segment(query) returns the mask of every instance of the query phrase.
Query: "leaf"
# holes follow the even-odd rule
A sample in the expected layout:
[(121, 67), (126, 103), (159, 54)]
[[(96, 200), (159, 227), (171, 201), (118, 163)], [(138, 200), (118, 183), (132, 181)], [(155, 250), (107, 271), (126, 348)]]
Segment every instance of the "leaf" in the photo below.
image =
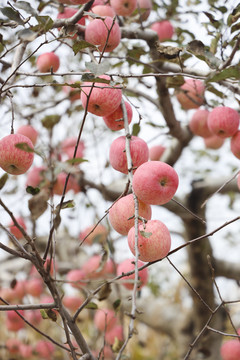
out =
[(189, 42), (186, 47), (186, 50), (194, 54), (195, 55), (204, 55), (205, 51), (205, 45), (201, 42), (203, 41), (196, 40), (192, 40), (194, 41)]
[(22, 9), (28, 13), (34, 16), (38, 16), (36, 15), (38, 14), (36, 10), (32, 8), (32, 7), (28, 2), (22, 1), (18, 1), (15, 3), (15, 7), (20, 8), (18, 9)]
[(121, 304), (121, 299), (117, 299), (115, 302), (114, 300), (113, 307), (116, 313), (119, 309)]
[(202, 12), (207, 16), (211, 23), (215, 28), (218, 28), (220, 26), (220, 22), (216, 20), (212, 14), (208, 12), (204, 11)]
[(54, 322), (58, 321), (57, 320), (57, 315), (55, 311), (51, 309), (47, 309), (46, 311), (48, 318), (52, 320)]
[(82, 79), (80, 79), (84, 82), (91, 82), (102, 83), (109, 84), (111, 80), (110, 79), (106, 79), (97, 77), (95, 77), (95, 75), (91, 73), (87, 73), (82, 75)]
[(49, 198), (49, 196), (48, 192), (44, 189), (41, 190), (41, 191), (30, 199), (29, 198), (28, 205), (29, 209), (31, 213), (32, 218), (35, 220), (39, 218), (46, 210), (48, 206), (48, 204), (47, 202)]
[(42, 317), (42, 319), (46, 320), (47, 318), (48, 320), (48, 314), (47, 316), (46, 310), (42, 309), (40, 309), (40, 313)]
[(75, 55), (82, 50), (90, 47), (91, 48), (96, 48), (95, 45), (92, 44), (84, 40), (80, 40), (82, 41), (75, 41), (72, 47), (73, 50)]
[(171, 77), (168, 77), (166, 81), (166, 86), (169, 88), (178, 88), (182, 85), (183, 85), (185, 81), (183, 76), (175, 76)]
[(37, 187), (35, 188), (31, 186), (27, 186), (26, 191), (28, 193), (32, 195), (35, 195), (39, 193), (40, 191), (41, 190)]
[(136, 122), (133, 126), (132, 132), (132, 136), (137, 136), (139, 133), (141, 129), (139, 124), (137, 123)]
[[(63, 202), (61, 206), (61, 210), (64, 209), (70, 208), (74, 208), (75, 206), (75, 204), (73, 200), (70, 200)], [(60, 204), (59, 203), (56, 207), (55, 211), (54, 212), (54, 213), (58, 213), (58, 212), (60, 208)]]
[(111, 286), (107, 281), (101, 288), (99, 292), (98, 293), (98, 300), (101, 301), (102, 301), (108, 298), (112, 290), (111, 291)]
[(41, 121), (43, 126), (48, 129), (53, 129), (54, 126), (60, 121), (61, 117), (60, 115), (48, 115), (44, 117)]
[(36, 18), (38, 22), (41, 27), (41, 30), (45, 32), (46, 32), (53, 28), (52, 27), (54, 23), (52, 19), (48, 16), (36, 16)]
[(96, 303), (90, 302), (84, 307), (87, 309), (95, 310), (98, 309), (98, 305)]
[(180, 53), (182, 50), (182, 48), (178, 47), (166, 46), (162, 45), (158, 45), (157, 48), (157, 49), (161, 56), (167, 59), (173, 59), (178, 58)]
[(213, 54), (209, 51), (201, 41), (197, 40), (194, 40), (189, 43), (188, 43), (185, 50), (190, 52), (201, 60), (205, 61), (208, 65), (209, 67), (214, 69), (218, 68), (221, 64), (221, 60), (219, 59)]
[(54, 229), (57, 230), (61, 223), (61, 217), (59, 213), (55, 216), (53, 223), (54, 225)]
[(3, 15), (5, 15), (7, 18), (16, 22), (20, 25), (24, 25), (24, 22), (21, 17), (19, 12), (15, 10), (10, 7), (3, 7), (5, 8), (0, 8), (0, 12), (1, 11)]
[(2, 177), (1, 175), (0, 182), (0, 190), (3, 188), (6, 183), (8, 179), (8, 175), (6, 172)]
[(70, 159), (66, 160), (66, 162), (72, 165), (74, 165), (79, 164), (84, 162), (88, 162), (88, 161), (87, 159), (79, 158), (72, 158), (74, 159)]
[(18, 33), (18, 37), (20, 40), (30, 42), (36, 39), (37, 37), (37, 33), (36, 33), (29, 29), (25, 29), (23, 30)]
[(140, 231), (140, 235), (144, 237), (145, 238), (150, 238), (152, 234), (151, 232)]
[(31, 153), (34, 152), (34, 149), (29, 146), (28, 144), (23, 142), (24, 143), (19, 143), (15, 144), (15, 147), (24, 151), (27, 152)]
[(236, 80), (240, 80), (240, 66), (234, 66), (227, 68), (222, 71), (221, 72), (214, 75), (210, 80), (212, 82), (218, 82), (227, 79), (231, 79), (229, 78)]
[(85, 65), (88, 70), (96, 76), (99, 76), (104, 74), (108, 71), (109, 71), (111, 67), (109, 61), (105, 60), (99, 64), (97, 64), (93, 62), (85, 62)]

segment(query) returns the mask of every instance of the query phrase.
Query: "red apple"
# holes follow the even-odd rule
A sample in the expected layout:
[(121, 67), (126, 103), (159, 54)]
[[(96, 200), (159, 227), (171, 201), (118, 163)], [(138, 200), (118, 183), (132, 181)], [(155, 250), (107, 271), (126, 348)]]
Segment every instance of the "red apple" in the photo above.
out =
[(32, 358), (33, 354), (33, 349), (32, 345), (28, 345), (28, 344), (21, 343), (19, 347), (19, 353), (21, 357), (25, 359)]
[[(104, 116), (103, 119), (108, 128), (109, 128), (112, 130), (119, 130), (124, 128), (123, 112), (122, 110), (121, 103), (119, 106), (114, 112), (107, 116)], [(127, 113), (128, 123), (129, 124), (131, 123), (132, 117), (133, 114), (131, 105), (127, 102), (125, 100), (125, 105)]]
[(26, 293), (33, 296), (34, 297), (39, 297), (43, 292), (43, 288), (44, 286), (43, 281), (41, 278), (35, 277), (37, 278), (31, 278), (26, 281), (25, 286)]
[[(119, 233), (123, 235), (127, 235), (131, 227), (134, 226), (134, 201), (133, 196), (134, 195), (130, 194), (123, 197), (116, 201), (109, 211), (109, 220), (113, 228)], [(151, 220), (151, 215), (152, 213), (150, 205), (146, 204), (139, 200), (138, 203), (139, 216), (147, 220)]]
[(106, 330), (108, 331), (114, 327), (116, 325), (117, 319), (113, 310), (105, 308), (106, 309), (100, 309), (96, 310), (94, 317), (94, 324), (97, 329), (102, 332)]
[(5, 342), (6, 348), (9, 352), (9, 353), (14, 354), (18, 354), (19, 352), (20, 345), (22, 344), (20, 340), (16, 338), (10, 338), (6, 339), (6, 344)]
[[(122, 96), (122, 92), (120, 88), (116, 87), (112, 87), (111, 85), (103, 83), (94, 83), (94, 86), (92, 87), (93, 83), (86, 82), (82, 88), (81, 97), (82, 104), (84, 108), (88, 110), (89, 112), (98, 116), (106, 116), (115, 111), (119, 106), (121, 102)], [(110, 77), (106, 75), (103, 75), (99, 77), (110, 81)], [(103, 20), (98, 20), (101, 21)], [(88, 100), (89, 97), (89, 102)]]
[(32, 324), (36, 326), (37, 324), (38, 326), (43, 319), (40, 311), (41, 310), (26, 310), (24, 314), (25, 319)]
[(64, 296), (62, 301), (64, 306), (69, 309), (73, 311), (76, 311), (82, 304), (84, 300), (81, 296), (77, 295), (79, 296)]
[(33, 145), (35, 145), (37, 140), (38, 134), (38, 132), (30, 125), (24, 125), (19, 128), (18, 127), (17, 133), (20, 134), (24, 135), (29, 138), (32, 142)]
[(237, 111), (229, 107), (224, 106), (220, 106), (213, 109), (210, 113), (208, 117), (207, 123), (208, 127), (212, 133), (222, 138), (230, 137), (234, 135), (238, 130), (239, 124), (239, 115)]
[(84, 244), (88, 245), (92, 245), (94, 243), (104, 243), (106, 240), (108, 235), (108, 231), (106, 227), (104, 225), (100, 224), (98, 224), (96, 228), (92, 231), (92, 230), (95, 226), (96, 225), (92, 225), (87, 227), (79, 234), (79, 238), (80, 242), (86, 237), (85, 241), (84, 239)]
[(96, 279), (102, 277), (103, 275), (106, 277), (114, 272), (114, 268), (112, 260), (110, 259), (105, 262), (102, 262), (102, 257), (99, 255), (93, 255), (84, 263), (82, 267), (82, 271), (86, 274), (86, 278), (91, 279)]
[[(32, 164), (34, 156), (32, 151), (31, 153), (28, 149), (34, 149), (33, 144), (29, 138), (21, 134), (12, 134), (7, 136), (6, 136), (0, 140), (0, 167), (9, 174), (18, 175), (25, 173), (29, 169)], [(15, 146), (19, 144), (23, 144), (24, 148), (19, 148)], [(24, 149), (26, 145), (26, 150)]]
[(114, 10), (117, 15), (122, 16), (130, 16), (134, 11), (137, 7), (137, 0), (110, 0), (110, 4), (111, 6)]
[[(115, 12), (111, 6), (107, 5), (96, 5), (91, 8), (91, 12), (95, 14), (100, 16), (101, 17), (105, 17), (107, 16), (113, 18), (115, 16)], [(89, 16), (89, 20), (95, 19), (93, 17)]]
[[(81, 93), (80, 89), (72, 87), (65, 85), (66, 86), (62, 86), (64, 87), (62, 88), (65, 93), (69, 96), (69, 100), (72, 102), (73, 102), (80, 99), (81, 97)], [(72, 81), (71, 83), (73, 83)]]
[[(9, 225), (9, 230), (18, 240), (24, 238), (24, 237), (21, 231), (14, 225), (13, 221), (12, 220), (11, 223)], [(24, 219), (21, 217), (17, 217), (16, 219), (19, 225), (26, 231), (27, 229)]]
[(163, 162), (159, 161), (150, 161), (141, 165), (136, 171), (133, 176), (132, 186), (135, 193), (140, 200), (147, 204), (160, 205), (164, 204), (171, 200), (177, 190), (179, 181), (178, 176), (175, 170), (169, 165)]
[(237, 184), (239, 191), (240, 189), (240, 172), (237, 177)]
[[(150, 220), (144, 225), (139, 225), (138, 237), (138, 241), (139, 259), (145, 262), (149, 262), (161, 259), (167, 255), (170, 250), (171, 244), (171, 237), (168, 229), (165, 224), (158, 220)], [(133, 226), (128, 233), (128, 244), (131, 251), (135, 256), (135, 229)]]
[(231, 151), (235, 157), (236, 156), (239, 160), (240, 158), (240, 131), (237, 131), (231, 139)]
[[(65, 7), (63, 12), (59, 13), (58, 12), (57, 19), (65, 19), (70, 18), (79, 10), (68, 7)], [(83, 26), (85, 25), (85, 17), (83, 17), (76, 23)], [(78, 32), (79, 31), (84, 32), (84, 29), (79, 28)], [(74, 39), (77, 38), (77, 35), (74, 35), (73, 37)]]
[(105, 333), (105, 338), (106, 342), (110, 345), (113, 345), (116, 339), (121, 342), (123, 341), (123, 329), (122, 325), (115, 325), (114, 327), (109, 330)]
[[(64, 188), (67, 175), (67, 174), (63, 172), (59, 174), (58, 175), (56, 181), (53, 187), (53, 193), (56, 195), (60, 195), (60, 197), (63, 193)], [(76, 178), (72, 175), (71, 174), (68, 180), (66, 191), (67, 192), (71, 190), (73, 190), (73, 191), (75, 194), (80, 192), (81, 190)]]
[(211, 149), (218, 149), (222, 146), (224, 142), (224, 138), (220, 138), (219, 136), (215, 135), (210, 135), (212, 136), (203, 139), (204, 141), (205, 147)]
[(206, 138), (211, 136), (213, 135), (208, 126), (208, 121), (209, 111), (204, 109), (198, 109), (193, 115), (189, 123), (189, 127), (193, 134)]
[(180, 88), (177, 93), (177, 98), (183, 109), (186, 109), (184, 110), (199, 108), (204, 102), (204, 95), (205, 87), (204, 83), (200, 80), (194, 79), (186, 79), (185, 82)]
[(137, 8), (140, 15), (139, 20), (140, 22), (147, 20), (147, 19), (149, 16), (152, 9), (152, 1), (150, 0), (137, 0)]
[(55, 53), (51, 52), (47, 52), (42, 54), (37, 58), (37, 67), (40, 72), (44, 72), (43, 73), (52, 71), (55, 72), (57, 71), (60, 65), (60, 61), (58, 56)]
[[(63, 153), (67, 154), (68, 158), (68, 159), (72, 159), (74, 154), (75, 149), (77, 142), (77, 137), (68, 137), (70, 138), (66, 138), (61, 144), (61, 149)], [(84, 151), (85, 147), (84, 142), (80, 140), (78, 145), (76, 155), (75, 157), (78, 158), (83, 158)]]
[(53, 354), (55, 350), (55, 347), (53, 343), (49, 341), (45, 340), (39, 340), (36, 344), (34, 349), (37, 354), (37, 355), (46, 360), (47, 359), (53, 359)]
[(149, 159), (153, 161), (159, 161), (161, 158), (163, 154), (166, 149), (164, 146), (160, 145), (156, 145), (149, 148)]
[(174, 33), (174, 29), (172, 25), (168, 20), (163, 20), (165, 21), (159, 21), (152, 24), (151, 27), (152, 30), (157, 32), (160, 43), (162, 41), (169, 40), (171, 39)]
[(35, 166), (30, 169), (27, 175), (26, 186), (31, 186), (35, 188), (38, 187), (43, 187), (40, 185), (44, 185), (43, 186), (47, 184), (49, 185), (49, 180), (45, 179), (44, 173), (46, 172), (47, 168), (44, 166), (37, 167)]
[[(135, 268), (135, 258), (131, 258), (133, 259), (127, 259), (120, 263), (117, 267), (117, 276), (118, 276), (124, 273), (127, 273), (134, 270)], [(138, 290), (139, 290), (148, 283), (148, 269), (146, 268), (138, 272), (139, 280)], [(135, 274), (133, 274), (128, 276), (124, 276), (121, 280), (121, 284), (125, 286), (127, 289), (132, 290), (134, 286), (134, 284)], [(138, 268), (144, 265), (143, 261), (138, 260)], [(127, 280), (125, 283), (124, 280)], [(131, 281), (127, 281), (129, 280), (131, 280)]]
[(95, 19), (89, 23), (86, 27), (85, 32), (85, 40), (90, 43), (97, 46), (100, 52), (104, 51), (109, 52), (113, 51), (119, 44), (121, 39), (121, 31), (119, 26), (117, 22), (108, 16), (104, 19)]
[(13, 295), (16, 302), (16, 300), (18, 301), (22, 300), (26, 294), (26, 280), (17, 280), (17, 281), (14, 287), (13, 288)]
[(86, 275), (84, 271), (80, 269), (73, 269), (75, 270), (70, 270), (67, 274), (66, 278), (68, 282), (69, 282), (72, 287), (76, 288), (80, 288), (85, 285), (85, 282), (81, 280), (85, 280), (86, 279)]
[[(110, 147), (109, 154), (109, 160), (111, 165), (114, 169), (123, 173), (127, 175), (128, 171), (127, 158), (125, 149), (126, 143), (126, 136), (120, 136), (113, 141)], [(148, 161), (149, 155), (149, 150), (146, 142), (140, 138), (133, 135), (130, 140), (130, 150), (133, 168), (134, 171), (142, 164)]]
[(240, 341), (236, 339), (232, 339), (224, 342), (221, 347), (221, 354), (222, 360), (239, 360), (240, 358)]

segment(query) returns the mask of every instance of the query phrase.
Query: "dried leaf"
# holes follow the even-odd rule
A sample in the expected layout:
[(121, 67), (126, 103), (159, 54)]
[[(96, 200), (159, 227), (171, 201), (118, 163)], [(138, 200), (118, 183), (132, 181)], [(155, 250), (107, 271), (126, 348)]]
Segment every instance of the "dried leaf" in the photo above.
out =
[(90, 302), (84, 307), (87, 309), (95, 310), (99, 308), (98, 307), (96, 303)]
[(38, 194), (29, 199), (28, 204), (29, 209), (31, 213), (32, 218), (35, 220), (39, 218), (46, 210), (48, 206), (48, 204), (47, 202), (49, 198), (49, 193), (44, 189), (42, 189)]
[(108, 298), (112, 290), (111, 291), (111, 286), (110, 284), (106, 282), (102, 287), (100, 291), (98, 293), (98, 297), (99, 301), (100, 301), (104, 300)]
[(3, 188), (8, 179), (8, 175), (6, 172), (0, 179), (0, 190)]
[(140, 231), (140, 235), (146, 238), (150, 238), (152, 234), (151, 232)]
[(167, 59), (173, 59), (178, 58), (180, 53), (182, 50), (182, 48), (178, 47), (166, 46), (162, 45), (158, 45), (157, 48), (157, 49), (161, 56)]
[(82, 50), (90, 47), (93, 48), (95, 48), (95, 45), (91, 44), (88, 42), (84, 40), (80, 40), (82, 41), (75, 41), (72, 47), (73, 51), (75, 55)]

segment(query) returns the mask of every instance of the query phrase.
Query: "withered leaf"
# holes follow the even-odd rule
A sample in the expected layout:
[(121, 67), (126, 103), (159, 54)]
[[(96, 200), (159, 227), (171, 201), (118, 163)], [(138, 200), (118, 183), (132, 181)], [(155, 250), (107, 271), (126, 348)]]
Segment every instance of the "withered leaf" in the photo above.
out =
[(98, 298), (100, 302), (101, 301), (107, 299), (110, 294), (112, 290), (111, 291), (111, 286), (110, 284), (106, 282), (102, 287), (98, 294)]
[(49, 192), (44, 189), (42, 189), (39, 193), (33, 196), (28, 202), (28, 206), (31, 213), (32, 218), (35, 220), (37, 219), (44, 213), (48, 206), (48, 204), (47, 202), (49, 198)]
[(178, 58), (180, 53), (182, 50), (182, 48), (178, 47), (166, 46), (162, 45), (158, 45), (157, 48), (157, 49), (161, 56), (162, 56), (167, 59), (173, 59)]
[(187, 45), (186, 50), (194, 54), (195, 55), (204, 55), (205, 51), (205, 45), (199, 40), (194, 40), (190, 42)]

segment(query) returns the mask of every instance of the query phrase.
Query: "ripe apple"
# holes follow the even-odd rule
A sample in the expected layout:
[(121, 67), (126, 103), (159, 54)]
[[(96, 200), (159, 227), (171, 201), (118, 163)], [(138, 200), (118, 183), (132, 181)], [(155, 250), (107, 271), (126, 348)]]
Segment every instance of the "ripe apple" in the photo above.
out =
[[(6, 311), (7, 318), (6, 321), (6, 326), (9, 331), (13, 331), (16, 332), (25, 327), (25, 323), (23, 319), (14, 311), (12, 310), (8, 310), (10, 311)], [(24, 315), (24, 311), (22, 310), (18, 310), (18, 312), (22, 315)]]
[(152, 24), (151, 27), (152, 30), (157, 32), (160, 43), (162, 41), (169, 40), (171, 39), (174, 33), (174, 29), (172, 25), (168, 20), (163, 20), (165, 21), (159, 21)]
[[(80, 99), (81, 97), (81, 92), (79, 88), (76, 88), (65, 85), (65, 86), (62, 87), (63, 90), (69, 98), (70, 101), (73, 102)], [(72, 80), (71, 83), (73, 83)]]
[[(24, 237), (21, 231), (14, 225), (14, 224), (12, 220), (9, 225), (9, 230), (18, 240), (23, 238)], [(24, 219), (21, 217), (17, 217), (16, 219), (19, 225), (26, 231), (27, 229)]]
[[(18, 175), (25, 173), (29, 169), (32, 164), (34, 156), (32, 152), (28, 151), (28, 149), (34, 149), (32, 142), (29, 138), (21, 134), (11, 134), (6, 136), (0, 140), (0, 167), (9, 174)], [(26, 150), (15, 146), (19, 144), (26, 145)]]
[(117, 319), (114, 311), (110, 309), (104, 308), (105, 309), (100, 309), (96, 310), (94, 317), (94, 324), (97, 329), (102, 332), (106, 331), (105, 330), (109, 331), (111, 329), (116, 325)]
[(171, 200), (177, 190), (179, 181), (178, 176), (175, 170), (169, 165), (163, 162), (159, 161), (149, 161), (139, 166), (133, 176), (132, 186), (135, 193), (140, 200), (147, 204), (160, 205), (164, 204)]
[(15, 285), (12, 290), (13, 290), (13, 294), (15, 301), (18, 300), (18, 301), (23, 299), (26, 294), (26, 289), (25, 284), (26, 286), (26, 281), (24, 280), (17, 280), (16, 284)]
[(211, 149), (218, 149), (222, 146), (224, 142), (224, 138), (222, 138), (216, 135), (210, 135), (212, 136), (203, 139), (204, 141), (205, 147)]
[[(116, 201), (109, 211), (109, 220), (113, 228), (119, 233), (123, 235), (127, 235), (131, 227), (134, 226), (134, 201), (133, 194), (129, 194)], [(146, 204), (139, 200), (138, 202), (139, 216), (147, 220), (151, 220), (152, 211), (150, 205)]]
[(85, 32), (85, 40), (90, 43), (97, 46), (100, 52), (104, 51), (109, 52), (113, 51), (119, 44), (121, 39), (121, 31), (119, 26), (117, 22), (108, 16), (104, 19), (95, 19), (89, 23), (86, 27)]
[(84, 300), (81, 296), (77, 295), (78, 296), (74, 295), (76, 296), (64, 296), (62, 301), (64, 306), (72, 311), (76, 311), (82, 304)]
[[(158, 220), (150, 220), (144, 225), (139, 225), (138, 237), (138, 241), (139, 259), (145, 262), (149, 262), (161, 259), (167, 255), (170, 250), (171, 244), (171, 237), (168, 229), (165, 224)], [(128, 233), (128, 244), (131, 251), (135, 256), (135, 229), (133, 226)]]
[[(133, 259), (127, 259), (120, 263), (117, 267), (117, 276), (118, 276), (124, 273), (127, 273), (134, 270), (135, 268), (135, 258), (131, 258)], [(143, 270), (139, 271), (138, 275), (139, 277), (139, 281), (138, 290), (139, 290), (148, 283), (148, 270), (149, 269), (145, 268)], [(133, 282), (135, 278), (135, 274), (131, 274), (133, 275), (125, 276), (120, 280), (127, 280), (126, 282), (121, 282), (121, 284), (125, 286), (126, 289), (132, 290), (134, 286)], [(138, 268), (144, 265), (143, 261), (138, 260)], [(131, 281), (127, 281), (129, 280), (133, 280)]]
[(134, 11), (137, 7), (137, 0), (110, 0), (110, 4), (111, 6), (114, 10), (117, 15), (122, 16), (130, 16)]
[(231, 139), (231, 151), (235, 157), (236, 156), (239, 160), (240, 158), (240, 131), (237, 131)]
[(109, 330), (105, 333), (105, 338), (106, 342), (110, 345), (113, 345), (115, 341), (116, 337), (121, 343), (123, 340), (123, 329), (122, 325), (115, 325), (114, 327)]
[(149, 16), (151, 12), (152, 8), (152, 1), (150, 0), (137, 0), (137, 8), (140, 15), (139, 20), (141, 22), (146, 21)]
[(212, 133), (220, 137), (224, 138), (233, 136), (238, 130), (239, 124), (239, 115), (237, 111), (229, 107), (225, 106), (221, 106), (214, 108), (210, 113), (207, 122), (208, 127)]
[(190, 120), (189, 125), (189, 127), (193, 134), (206, 138), (212, 136), (213, 134), (209, 129), (208, 125), (208, 121), (209, 111), (204, 109), (198, 109), (193, 115)]
[(26, 293), (34, 297), (39, 297), (43, 292), (43, 288), (44, 286), (42, 278), (34, 277), (36, 278), (31, 278), (26, 281), (25, 284), (25, 289)]
[(44, 173), (46, 172), (47, 168), (44, 166), (38, 166), (40, 167), (35, 166), (30, 169), (27, 175), (26, 186), (31, 186), (35, 188), (38, 187), (42, 187), (41, 185), (45, 186), (43, 185), (49, 184), (49, 182), (46, 178), (45, 180)]
[(153, 161), (159, 161), (161, 158), (163, 154), (166, 149), (164, 146), (160, 145), (156, 145), (149, 148), (149, 159)]
[(75, 270), (70, 270), (67, 274), (66, 278), (69, 283), (70, 281), (70, 285), (75, 288), (80, 288), (86, 284), (83, 280), (87, 279), (86, 278), (86, 275), (84, 271), (80, 269), (73, 269)]
[(6, 349), (10, 352), (8, 353), (14, 354), (18, 354), (19, 352), (20, 345), (22, 344), (20, 340), (16, 338), (9, 338), (7, 339), (6, 340), (6, 344), (5, 342)]
[(32, 358), (33, 354), (33, 349), (32, 345), (21, 343), (19, 347), (19, 353), (21, 357), (25, 359), (29, 359)]
[(240, 358), (240, 341), (236, 339), (237, 340), (233, 339), (225, 341), (222, 345), (220, 351), (221, 353), (222, 360), (239, 360)]
[(39, 325), (40, 323), (43, 319), (41, 314), (39, 310), (26, 310), (24, 314), (25, 319), (31, 323), (31, 324), (35, 325)]
[[(58, 19), (65, 19), (70, 18), (79, 10), (68, 7), (65, 7), (63, 12), (58, 13), (57, 18)], [(76, 23), (83, 26), (85, 25), (85, 17), (83, 17)], [(83, 32), (85, 31), (79, 27), (78, 31)], [(73, 37), (73, 39), (75, 39), (77, 38), (77, 34), (76, 33)], [(71, 32), (70, 34), (72, 34)]]
[[(126, 143), (126, 136), (120, 136), (113, 141), (110, 147), (109, 154), (109, 160), (111, 165), (114, 169), (123, 173), (127, 175), (129, 168), (128, 170), (127, 158), (125, 149)], [(134, 172), (138, 166), (148, 161), (149, 155), (149, 150), (147, 144), (144, 140), (140, 138), (135, 136), (131, 136), (130, 143), (130, 151), (132, 162)]]
[[(124, 128), (123, 112), (122, 110), (121, 103), (119, 106), (114, 112), (107, 116), (104, 116), (103, 119), (108, 128), (109, 128), (112, 130), (119, 130)], [(132, 117), (133, 114), (131, 105), (127, 102), (125, 100), (125, 105), (127, 113), (128, 123), (129, 124), (131, 123)]]
[[(105, 17), (107, 16), (112, 18), (116, 15), (115, 12), (111, 6), (107, 5), (96, 5), (91, 8), (91, 12), (95, 14), (100, 16), (101, 17)], [(95, 19), (93, 17), (89, 16), (89, 20)]]
[[(61, 144), (61, 148), (62, 152), (66, 154), (68, 157), (68, 159), (72, 159), (74, 154), (75, 149), (77, 142), (77, 137), (68, 137), (70, 138), (66, 138)], [(78, 145), (76, 154), (76, 158), (83, 158), (83, 155), (85, 147), (84, 142), (80, 140)]]
[(29, 138), (32, 142), (33, 145), (35, 145), (38, 137), (38, 132), (30, 125), (24, 125), (19, 128), (18, 127), (17, 133), (20, 134), (24, 135)]
[(39, 340), (36, 344), (34, 349), (37, 354), (38, 355), (45, 360), (50, 359), (48, 360), (53, 359), (53, 354), (55, 350), (55, 347), (53, 343), (49, 341), (45, 340)]
[[(53, 188), (53, 193), (56, 195), (60, 195), (60, 197), (63, 193), (64, 188), (67, 175), (66, 173), (62, 172), (57, 175), (56, 183), (55, 181)], [(72, 175), (71, 174), (68, 180), (66, 191), (67, 192), (71, 190), (76, 194), (80, 192), (81, 190), (77, 180), (77, 179)]]
[(85, 274), (86, 274), (86, 278), (91, 279), (96, 279), (102, 277), (103, 275), (106, 277), (114, 272), (114, 268), (113, 263), (111, 259), (108, 259), (106, 262), (102, 261), (102, 256), (98, 255), (94, 255), (91, 257), (83, 264), (82, 269)]
[[(239, 191), (240, 189), (240, 172), (237, 177), (237, 184)], [(239, 328), (239, 330), (240, 330), (240, 329)]]
[[(122, 96), (122, 92), (120, 88), (116, 87), (112, 87), (111, 85), (103, 83), (94, 83), (94, 86), (92, 87), (93, 83), (86, 82), (82, 88), (81, 97), (82, 104), (84, 108), (88, 110), (89, 112), (98, 116), (106, 116), (115, 111), (119, 106), (121, 102)], [(103, 75), (99, 77), (110, 81), (110, 77), (106, 75)], [(103, 20), (95, 19), (101, 21)], [(92, 23), (95, 21), (94, 19)], [(89, 95), (90, 92), (90, 97)], [(89, 97), (89, 102), (88, 100)]]
[(204, 95), (205, 87), (204, 83), (200, 80), (196, 79), (186, 79), (185, 82), (180, 88), (177, 92), (176, 96), (183, 109), (187, 110), (190, 109), (195, 109), (200, 107), (204, 102)]
[(60, 63), (59, 57), (54, 53), (52, 52), (48, 52), (41, 54), (37, 59), (37, 67), (40, 72), (44, 72), (43, 73), (52, 71), (55, 72), (59, 69)]
[(94, 225), (93, 225), (86, 227), (81, 233), (80, 231), (79, 238), (80, 242), (86, 237), (85, 241), (84, 239), (84, 244), (89, 245), (93, 245), (91, 244), (96, 243), (103, 244), (106, 240), (108, 235), (108, 231), (106, 227), (104, 225), (100, 224), (99, 223), (92, 233), (92, 229), (96, 226)]

